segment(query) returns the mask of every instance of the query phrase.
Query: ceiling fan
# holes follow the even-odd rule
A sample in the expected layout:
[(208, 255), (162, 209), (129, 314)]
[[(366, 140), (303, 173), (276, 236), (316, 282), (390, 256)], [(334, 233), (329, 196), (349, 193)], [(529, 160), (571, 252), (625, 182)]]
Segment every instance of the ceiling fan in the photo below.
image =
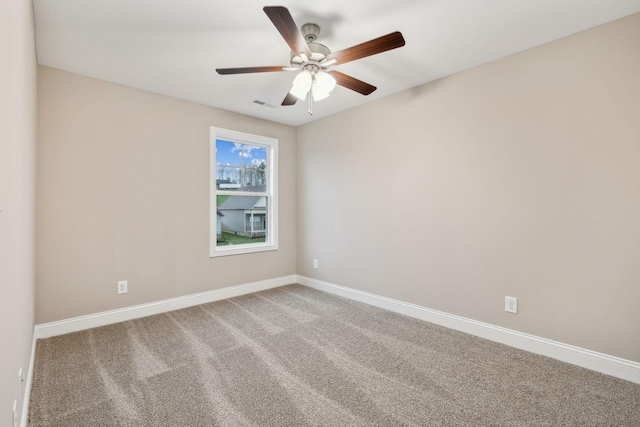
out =
[(299, 30), (287, 8), (280, 6), (267, 6), (262, 8), (291, 49), (291, 55), (290, 66), (274, 66), (227, 68), (217, 68), (217, 72), (222, 75), (269, 72), (292, 71), (300, 71), (294, 80), (291, 89), (284, 99), (281, 105), (285, 106), (294, 105), (298, 99), (303, 100), (309, 95), (309, 114), (312, 114), (312, 101), (318, 101), (327, 97), (336, 85), (342, 86), (364, 95), (368, 95), (377, 89), (376, 87), (350, 76), (331, 69), (332, 67), (404, 46), (405, 40), (400, 32), (394, 32), (340, 51), (332, 53), (327, 47), (315, 41), (320, 31), (319, 26), (312, 23), (306, 24)]

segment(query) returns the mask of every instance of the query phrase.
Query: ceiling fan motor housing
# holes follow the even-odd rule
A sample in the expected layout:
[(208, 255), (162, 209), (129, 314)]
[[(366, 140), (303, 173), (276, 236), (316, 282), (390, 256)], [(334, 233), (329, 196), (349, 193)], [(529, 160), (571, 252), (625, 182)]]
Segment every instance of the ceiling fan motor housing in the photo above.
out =
[(301, 32), (311, 52), (311, 57), (307, 58), (301, 57), (299, 52), (291, 52), (291, 66), (297, 68), (308, 69), (308, 71), (318, 71), (321, 67), (320, 62), (324, 60), (331, 52), (329, 48), (322, 44), (314, 42), (320, 32), (320, 28), (317, 24), (307, 23), (301, 27)]

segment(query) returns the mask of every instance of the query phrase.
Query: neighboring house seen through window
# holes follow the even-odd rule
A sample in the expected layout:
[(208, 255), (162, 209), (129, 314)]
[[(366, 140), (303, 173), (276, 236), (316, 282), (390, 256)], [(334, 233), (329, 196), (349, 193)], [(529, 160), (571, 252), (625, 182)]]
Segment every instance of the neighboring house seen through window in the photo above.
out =
[(211, 127), (211, 221), (210, 256), (231, 255), (277, 249), (277, 176), (277, 147), (278, 143), (276, 139)]

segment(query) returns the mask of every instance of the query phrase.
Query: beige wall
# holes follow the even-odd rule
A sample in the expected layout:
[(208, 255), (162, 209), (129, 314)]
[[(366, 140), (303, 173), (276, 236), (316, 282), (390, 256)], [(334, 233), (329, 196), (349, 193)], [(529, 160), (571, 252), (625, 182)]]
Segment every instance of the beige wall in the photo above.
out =
[(9, 425), (13, 402), (19, 399), (18, 369), (22, 368), (24, 378), (29, 368), (34, 320), (34, 214), (36, 119), (36, 65), (31, 2), (24, 0), (2, 0), (0, 11), (0, 292), (0, 342), (2, 346), (0, 354), (0, 425)]
[[(37, 215), (37, 324), (272, 278), (295, 274), (295, 182), (296, 166), (295, 128), (255, 119), (44, 67), (39, 67), (39, 129)], [(215, 126), (279, 139), (279, 251), (209, 259), (209, 126)], [(129, 294), (116, 295), (116, 282), (129, 280)]]
[[(342, 285), (640, 362), (640, 60), (640, 14), (624, 19), (298, 128), (298, 274)], [(504, 295), (519, 297), (519, 315), (504, 313)], [(312, 258), (318, 258), (320, 269), (311, 269)]]

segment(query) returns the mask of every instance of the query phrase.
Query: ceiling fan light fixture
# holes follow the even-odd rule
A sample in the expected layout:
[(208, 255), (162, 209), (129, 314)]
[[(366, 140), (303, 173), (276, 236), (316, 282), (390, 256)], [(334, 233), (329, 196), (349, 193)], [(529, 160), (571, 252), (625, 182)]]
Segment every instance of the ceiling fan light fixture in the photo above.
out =
[(330, 75), (323, 72), (319, 72), (315, 74), (312, 87), (311, 89), (313, 98), (316, 102), (324, 99), (328, 97), (331, 91), (335, 88), (336, 80)]
[(315, 74), (314, 83), (314, 87), (318, 87), (320, 91), (327, 93), (327, 95), (335, 88), (336, 82), (335, 78), (328, 73), (320, 71)]
[(315, 84), (312, 88), (312, 94), (314, 101), (319, 101), (324, 99), (328, 97), (329, 93), (323, 91), (318, 89), (318, 88)]
[(300, 99), (303, 100), (305, 99), (307, 94), (310, 90), (312, 86), (313, 81), (313, 77), (309, 71), (304, 70), (298, 74), (294, 80), (292, 88), (290, 91), (291, 94)]

